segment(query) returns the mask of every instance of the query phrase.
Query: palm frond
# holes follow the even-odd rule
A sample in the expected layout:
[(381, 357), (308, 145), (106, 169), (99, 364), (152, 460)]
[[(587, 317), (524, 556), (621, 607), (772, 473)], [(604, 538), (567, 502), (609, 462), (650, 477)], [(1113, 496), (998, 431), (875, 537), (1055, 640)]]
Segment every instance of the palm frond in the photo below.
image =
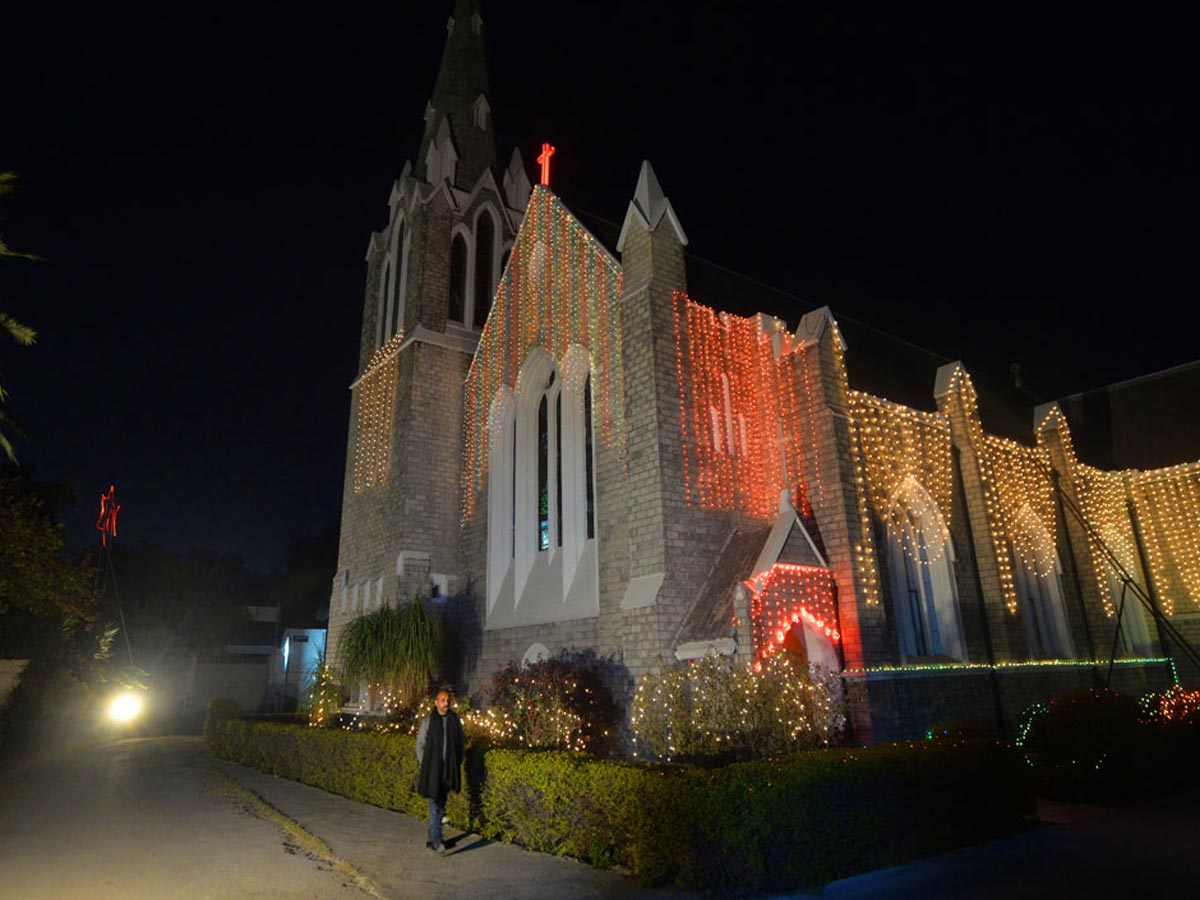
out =
[[(22, 323), (6, 313), (0, 312), (0, 330), (6, 331), (15, 341), (23, 346), (29, 346), (36, 342), (36, 331), (30, 327)], [(2, 248), (2, 242), (0, 242), (0, 248)]]
[(412, 602), (398, 609), (384, 607), (352, 620), (341, 633), (338, 642), (338, 654), (342, 662), (346, 681), (378, 685), (387, 692), (409, 702), (419, 696), (436, 672), (441, 637), (439, 620), (417, 597)]

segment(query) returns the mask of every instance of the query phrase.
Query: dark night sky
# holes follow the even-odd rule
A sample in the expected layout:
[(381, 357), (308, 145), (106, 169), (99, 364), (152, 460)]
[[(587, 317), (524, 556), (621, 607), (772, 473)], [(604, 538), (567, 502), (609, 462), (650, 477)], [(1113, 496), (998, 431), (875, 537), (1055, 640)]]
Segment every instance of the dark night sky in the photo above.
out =
[[(1200, 355), (1181, 311), (1196, 300), (1196, 128), (1184, 23), (1146, 13), (1023, 14), (1006, 5), (992, 15), (918, 16), (910, 9), (778, 13), (768, 4), (607, 2), (568, 5), (493, 3), (485, 24), (502, 163), (518, 143), (530, 169), (542, 139), (557, 144), (553, 188), (571, 205), (620, 223), (643, 157), (651, 159), (698, 255), (997, 375), (1019, 360), (1026, 383), (1045, 398), (1060, 396), (1191, 361)], [(340, 508), (350, 384), (355, 372), (367, 236), (385, 224), (389, 186), (417, 145), (451, 3), (392, 4), (369, 14), (348, 3), (306, 18), (289, 9), (137, 13), (102, 7), (81, 13), (5, 11), (0, 51), (0, 168), (21, 174), (20, 190), (0, 208), (0, 231), (14, 248), (37, 250), (45, 261), (0, 263), (0, 306), (39, 330), (35, 349), (0, 344), (0, 376), (28, 436), (18, 449), (42, 476), (75, 486), (80, 503), (66, 514), (70, 541), (90, 541), (98, 492), (114, 481), (123, 504), (121, 538), (238, 551), (265, 569), (277, 562), (290, 531), (316, 531)]]

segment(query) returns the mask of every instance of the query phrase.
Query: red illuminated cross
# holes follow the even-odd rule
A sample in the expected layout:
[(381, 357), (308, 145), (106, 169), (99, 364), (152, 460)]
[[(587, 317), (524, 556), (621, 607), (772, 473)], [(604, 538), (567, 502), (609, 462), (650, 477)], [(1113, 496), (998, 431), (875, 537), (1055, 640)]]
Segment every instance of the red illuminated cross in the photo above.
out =
[(550, 178), (550, 158), (555, 152), (555, 147), (549, 144), (544, 142), (542, 146), (542, 153), (537, 158), (537, 162), (541, 163), (541, 171), (540, 184), (548, 187)]
[(114, 501), (115, 487), (110, 485), (109, 490), (101, 495), (100, 511), (96, 526), (102, 533), (102, 545), (106, 547), (110, 537), (115, 538), (117, 534), (117, 515), (121, 506)]

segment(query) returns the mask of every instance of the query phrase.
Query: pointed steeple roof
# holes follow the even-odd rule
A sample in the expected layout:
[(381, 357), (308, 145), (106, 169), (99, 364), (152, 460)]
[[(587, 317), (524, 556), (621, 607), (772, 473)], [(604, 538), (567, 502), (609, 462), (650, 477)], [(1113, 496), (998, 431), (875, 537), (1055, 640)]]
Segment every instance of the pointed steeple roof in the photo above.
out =
[(634, 196), (629, 205), (617, 243), (617, 252), (623, 252), (626, 236), (631, 225), (637, 220), (647, 231), (654, 231), (665, 215), (670, 222), (680, 243), (685, 246), (688, 242), (686, 236), (669, 200), (666, 196), (649, 161), (643, 160)]
[(444, 139), (443, 123), (447, 123), (457, 159), (455, 182), (464, 187), (474, 184), (484, 170), (494, 166), (496, 159), (494, 127), (491, 117), (487, 65), (480, 0), (456, 0), (453, 13), (447, 25), (448, 34), (433, 92), (426, 109), (425, 125), (415, 168), (417, 177), (428, 180), (427, 168), (431, 146)]

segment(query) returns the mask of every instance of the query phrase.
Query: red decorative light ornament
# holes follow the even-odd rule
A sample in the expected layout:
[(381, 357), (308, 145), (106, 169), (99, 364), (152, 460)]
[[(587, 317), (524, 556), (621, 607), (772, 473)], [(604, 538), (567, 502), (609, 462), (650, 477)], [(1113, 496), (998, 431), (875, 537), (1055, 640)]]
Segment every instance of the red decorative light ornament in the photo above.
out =
[(120, 506), (115, 500), (115, 486), (111, 485), (109, 490), (101, 494), (100, 509), (96, 527), (102, 534), (102, 546), (107, 546), (109, 539), (117, 537), (117, 518)]
[(548, 143), (544, 142), (542, 146), (542, 152), (537, 158), (537, 162), (541, 165), (540, 184), (543, 186), (549, 186), (550, 180), (550, 159), (557, 149)]

